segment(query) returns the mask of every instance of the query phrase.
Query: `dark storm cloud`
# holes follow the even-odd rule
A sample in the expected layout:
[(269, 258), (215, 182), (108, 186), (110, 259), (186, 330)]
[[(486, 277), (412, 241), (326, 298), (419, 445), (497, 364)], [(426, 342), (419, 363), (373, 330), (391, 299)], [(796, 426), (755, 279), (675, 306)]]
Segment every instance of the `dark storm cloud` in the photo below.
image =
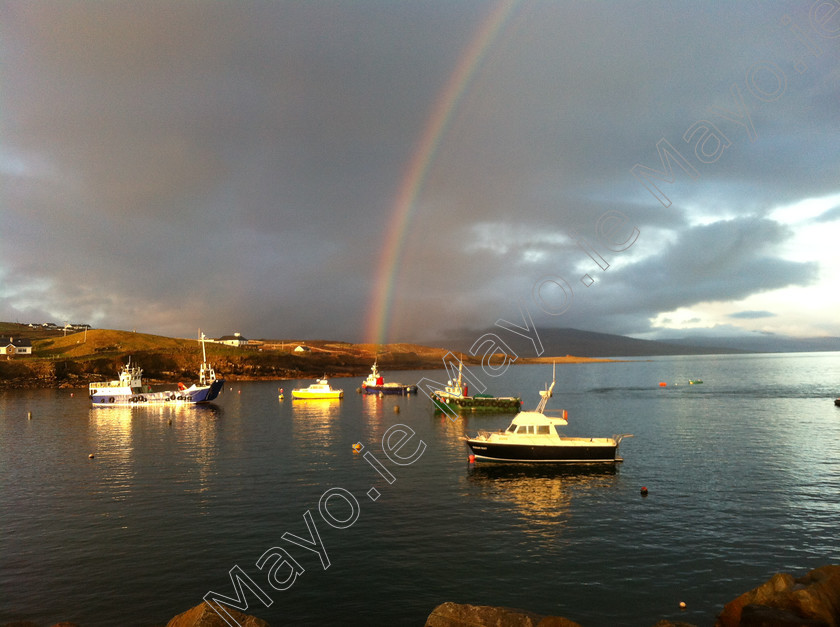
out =
[[(432, 3), (34, 2), (0, 1), (2, 234), (0, 253), (0, 319), (71, 321), (186, 335), (202, 325), (215, 335), (239, 330), (248, 337), (328, 337), (360, 341), (374, 296), (388, 226), (407, 169), (451, 75), (494, 6), (482, 2)], [(576, 287), (575, 307), (561, 321), (546, 315), (542, 323), (614, 332), (645, 332), (657, 314), (697, 302), (735, 300), (785, 286), (813, 284), (823, 260), (791, 261), (781, 252), (798, 228), (768, 218), (776, 206), (838, 193), (838, 40), (813, 29), (807, 5), (665, 5), (645, 2), (569, 4), (511, 3), (509, 18), (481, 56), (449, 118), (414, 203), (393, 291), (392, 339), (428, 337), (437, 331), (490, 324), (532, 298), (533, 284), (548, 274), (561, 274), (574, 283), (587, 270), (597, 279), (592, 288)], [(609, 272), (593, 267), (574, 234), (596, 243), (595, 223), (608, 210), (621, 211), (642, 234), (631, 250), (610, 257)], [(636, 163), (659, 169), (657, 142), (666, 138), (696, 169), (693, 178), (674, 165), (675, 181), (656, 183), (673, 204), (667, 208), (630, 173)], [(683, 135), (701, 120), (712, 122), (731, 144), (718, 160), (702, 164)], [(799, 25), (813, 43), (807, 49), (788, 24)], [(742, 112), (731, 90), (735, 84), (744, 100)]]

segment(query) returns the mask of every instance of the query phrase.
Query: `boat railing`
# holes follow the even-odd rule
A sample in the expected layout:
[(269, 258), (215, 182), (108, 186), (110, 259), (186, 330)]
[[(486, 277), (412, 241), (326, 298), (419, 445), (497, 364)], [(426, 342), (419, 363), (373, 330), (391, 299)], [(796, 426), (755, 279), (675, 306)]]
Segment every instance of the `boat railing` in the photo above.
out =
[(107, 382), (98, 382), (89, 384), (89, 388), (111, 388), (126, 387), (119, 381), (109, 381)]

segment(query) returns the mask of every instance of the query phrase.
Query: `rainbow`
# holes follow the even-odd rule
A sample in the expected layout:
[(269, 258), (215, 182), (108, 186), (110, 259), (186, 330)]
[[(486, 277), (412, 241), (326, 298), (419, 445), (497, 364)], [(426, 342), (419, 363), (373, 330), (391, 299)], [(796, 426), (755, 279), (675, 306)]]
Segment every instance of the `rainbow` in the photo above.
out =
[(394, 207), (385, 232), (384, 244), (378, 265), (378, 270), (373, 289), (372, 305), (368, 312), (365, 336), (367, 343), (385, 343), (390, 319), (394, 286), (402, 250), (417, 198), (449, 122), (484, 55), (508, 20), (519, 0), (501, 0), (484, 19), (462, 55), (449, 79), (436, 101), (417, 147), (409, 163), (397, 192)]

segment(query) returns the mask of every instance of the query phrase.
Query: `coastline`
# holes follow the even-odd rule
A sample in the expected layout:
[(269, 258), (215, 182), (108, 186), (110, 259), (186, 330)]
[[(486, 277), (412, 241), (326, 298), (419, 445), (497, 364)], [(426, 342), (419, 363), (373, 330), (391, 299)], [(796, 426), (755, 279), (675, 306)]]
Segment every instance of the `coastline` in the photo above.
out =
[[(164, 337), (140, 333), (97, 329), (65, 336), (51, 336), (34, 339), (32, 354), (0, 357), (0, 389), (54, 388), (83, 389), (90, 383), (115, 379), (120, 368), (129, 360), (143, 368), (145, 381), (152, 385), (162, 385), (195, 378), (202, 353), (198, 340)], [(445, 348), (403, 343), (382, 345), (320, 340), (316, 341), (271, 340), (251, 346), (237, 347), (216, 343), (206, 343), (207, 362), (212, 363), (218, 375), (228, 381), (295, 380), (327, 376), (333, 378), (366, 376), (375, 361), (383, 372), (442, 369), (447, 355), (454, 355), (468, 367), (480, 367), (487, 355), (471, 356)], [(563, 356), (516, 357), (516, 364), (555, 364), (607, 363), (627, 360), (567, 355)], [(490, 364), (502, 364), (508, 356), (500, 354), (490, 357)]]

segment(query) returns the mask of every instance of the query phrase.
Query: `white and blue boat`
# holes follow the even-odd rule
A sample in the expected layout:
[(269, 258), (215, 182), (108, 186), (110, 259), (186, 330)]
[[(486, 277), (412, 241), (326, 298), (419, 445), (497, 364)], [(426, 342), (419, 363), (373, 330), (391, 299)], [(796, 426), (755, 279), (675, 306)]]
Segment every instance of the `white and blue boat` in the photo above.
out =
[(372, 367), (371, 372), (361, 384), (361, 391), (365, 394), (398, 394), (405, 395), (413, 393), (417, 394), (417, 386), (393, 382), (386, 383), (382, 374), (378, 369), (376, 360)]
[(204, 343), (205, 337), (202, 333), (201, 339), (203, 360), (199, 369), (199, 381), (188, 387), (180, 382), (176, 390), (155, 391), (142, 381), (142, 369), (130, 361), (119, 371), (119, 380), (89, 383), (89, 396), (93, 407), (130, 406), (159, 405), (194, 405), (212, 402), (218, 395), (224, 384), (224, 379), (217, 378), (213, 366), (207, 363)]

